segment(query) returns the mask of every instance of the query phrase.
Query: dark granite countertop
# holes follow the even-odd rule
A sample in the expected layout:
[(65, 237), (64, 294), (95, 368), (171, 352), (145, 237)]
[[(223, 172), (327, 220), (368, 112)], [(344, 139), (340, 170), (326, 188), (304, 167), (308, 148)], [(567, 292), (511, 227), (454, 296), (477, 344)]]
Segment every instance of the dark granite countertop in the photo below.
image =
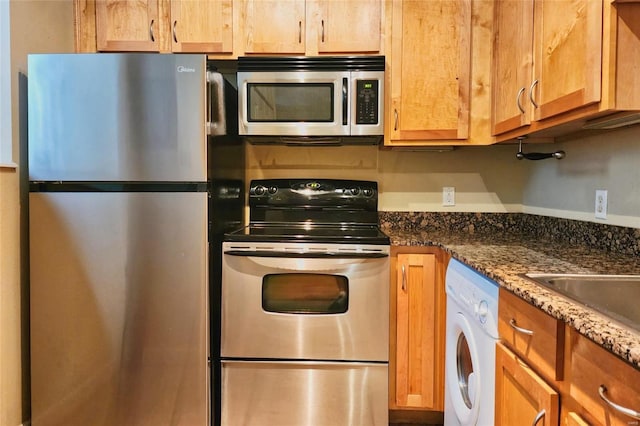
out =
[[(430, 216), (426, 223), (423, 219), (417, 224), (414, 216), (410, 222), (402, 222), (395, 213), (382, 216), (381, 224), (384, 231), (390, 236), (392, 245), (403, 246), (437, 246), (447, 251), (454, 257), (497, 282), (502, 287), (507, 289), (526, 301), (568, 324), (592, 340), (640, 369), (640, 330), (635, 330), (613, 321), (609, 318), (579, 303), (551, 291), (519, 275), (526, 273), (640, 274), (640, 256), (632, 250), (611, 251), (585, 243), (527, 231), (521, 222), (515, 225), (485, 227), (481, 226), (430, 226), (429, 221), (443, 219)], [(632, 240), (636, 239), (636, 230), (631, 230)], [(608, 237), (620, 239), (615, 232)], [(513, 216), (502, 215), (512, 221)]]

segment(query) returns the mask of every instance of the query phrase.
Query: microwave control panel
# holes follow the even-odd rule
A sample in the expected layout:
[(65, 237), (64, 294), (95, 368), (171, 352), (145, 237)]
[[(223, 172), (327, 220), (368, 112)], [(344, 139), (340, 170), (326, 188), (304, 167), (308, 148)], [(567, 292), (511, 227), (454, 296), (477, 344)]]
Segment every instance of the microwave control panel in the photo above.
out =
[(379, 108), (379, 80), (356, 80), (356, 124), (370, 124), (377, 125), (379, 119), (378, 114)]

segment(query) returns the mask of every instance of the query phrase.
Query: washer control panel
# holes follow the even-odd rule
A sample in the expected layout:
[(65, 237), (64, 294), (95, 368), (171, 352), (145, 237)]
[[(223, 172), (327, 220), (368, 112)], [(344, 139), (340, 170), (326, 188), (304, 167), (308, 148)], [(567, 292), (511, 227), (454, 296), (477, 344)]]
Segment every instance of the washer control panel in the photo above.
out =
[(445, 282), (447, 295), (455, 300), (460, 306), (463, 311), (468, 315), (469, 319), (473, 318), (487, 333), (498, 339), (497, 321), (498, 313), (498, 284), (464, 264), (452, 258), (447, 269)]

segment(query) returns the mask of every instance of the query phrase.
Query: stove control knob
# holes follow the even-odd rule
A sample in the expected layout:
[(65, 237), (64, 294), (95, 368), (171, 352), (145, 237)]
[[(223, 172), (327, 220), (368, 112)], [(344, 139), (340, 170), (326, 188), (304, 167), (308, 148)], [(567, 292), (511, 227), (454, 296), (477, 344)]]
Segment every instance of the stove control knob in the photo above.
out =
[(358, 195), (360, 191), (360, 189), (356, 187), (355, 187), (351, 189), (350, 192), (353, 195)]
[(266, 188), (263, 186), (257, 186), (254, 190), (255, 195), (261, 196), (259, 195), (264, 195)]
[(272, 186), (268, 188), (268, 193), (272, 195), (276, 193), (277, 191), (277, 187), (273, 186)]
[(373, 189), (369, 188), (365, 188), (364, 190), (363, 188), (363, 195), (367, 197), (371, 197), (373, 194)]

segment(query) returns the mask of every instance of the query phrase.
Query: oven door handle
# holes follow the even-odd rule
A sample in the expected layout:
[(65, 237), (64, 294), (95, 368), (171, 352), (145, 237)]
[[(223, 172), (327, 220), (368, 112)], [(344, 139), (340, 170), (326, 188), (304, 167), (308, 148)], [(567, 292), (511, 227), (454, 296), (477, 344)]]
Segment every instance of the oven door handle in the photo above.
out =
[(320, 258), (331, 258), (336, 259), (340, 258), (357, 259), (367, 259), (388, 257), (389, 253), (379, 252), (305, 252), (271, 251), (267, 250), (228, 250), (223, 254), (235, 256), (254, 257), (287, 258), (311, 258), (315, 259)]

